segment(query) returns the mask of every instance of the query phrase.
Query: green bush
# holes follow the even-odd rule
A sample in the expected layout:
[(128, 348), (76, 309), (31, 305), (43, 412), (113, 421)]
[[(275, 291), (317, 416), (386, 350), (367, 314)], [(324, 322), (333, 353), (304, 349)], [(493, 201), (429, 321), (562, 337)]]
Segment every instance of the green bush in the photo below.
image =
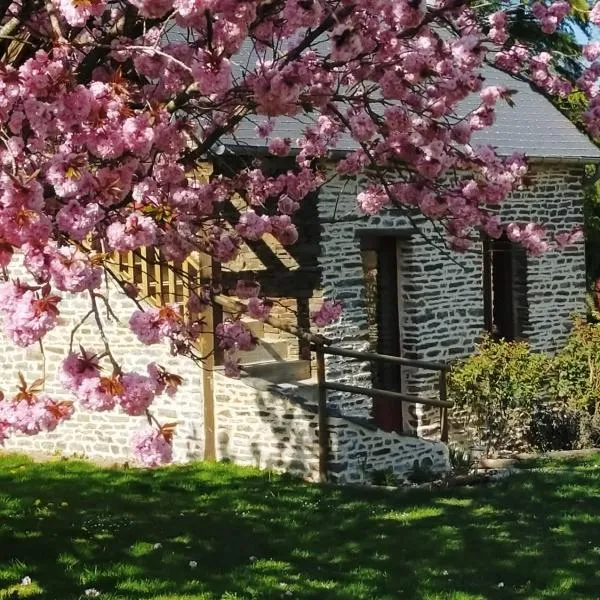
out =
[(466, 425), (474, 433), (475, 441), (484, 445), (486, 452), (503, 449), (533, 449), (541, 451), (573, 449), (600, 445), (600, 324), (587, 322), (579, 317), (574, 322), (573, 328), (564, 347), (553, 357), (531, 351), (526, 342), (495, 341), (485, 337), (472, 356), (457, 363), (451, 371), (448, 382), (449, 393)]
[(450, 397), (465, 417), (467, 424), (476, 431), (479, 441), (485, 444), (487, 452), (503, 448), (511, 448), (514, 444), (511, 438), (527, 413), (531, 412), (535, 406), (545, 401), (548, 396), (548, 375), (551, 369), (551, 361), (546, 355), (531, 352), (527, 342), (494, 341), (487, 336), (478, 346), (474, 355), (457, 363), (449, 374), (448, 387)]
[(553, 392), (555, 397), (574, 409), (584, 409), (593, 415), (600, 400), (600, 324), (586, 322), (579, 318), (574, 321), (574, 325), (566, 344), (557, 354), (553, 361), (553, 373), (552, 382), (554, 387)]

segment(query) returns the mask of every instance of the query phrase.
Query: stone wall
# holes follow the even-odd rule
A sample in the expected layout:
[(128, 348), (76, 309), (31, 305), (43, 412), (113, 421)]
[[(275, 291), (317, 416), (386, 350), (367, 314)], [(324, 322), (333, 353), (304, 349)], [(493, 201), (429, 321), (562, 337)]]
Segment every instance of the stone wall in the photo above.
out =
[[(217, 458), (237, 463), (289, 472), (316, 481), (319, 477), (318, 417), (315, 406), (264, 381), (251, 378), (236, 380), (225, 378), (221, 373), (215, 373)], [(400, 477), (405, 476), (417, 465), (439, 473), (449, 470), (448, 451), (444, 444), (382, 431), (362, 422), (342, 417), (332, 409), (329, 419), (330, 452), (329, 461), (329, 480), (340, 483), (367, 483), (374, 472), (390, 470)]]
[(318, 479), (318, 425), (316, 412), (299, 399), (288, 396), (264, 380), (249, 378), (238, 380), (228, 378), (216, 371), (214, 377), (216, 446), (217, 460), (230, 460), (236, 463), (285, 471), (311, 479)]
[[(321, 223), (321, 259), (324, 297), (336, 297), (344, 303), (345, 310), (341, 321), (329, 327), (325, 332), (337, 345), (363, 351), (368, 347), (368, 324), (363, 271), (360, 252), (360, 235), (378, 230), (389, 235), (404, 235), (398, 243), (398, 262), (401, 315), (400, 330), (402, 354), (408, 358), (437, 361), (451, 361), (472, 352), (484, 329), (481, 246), (463, 254), (454, 253), (445, 248), (429, 224), (417, 219), (418, 233), (401, 209), (393, 209), (375, 217), (366, 217), (357, 211), (356, 196), (362, 186), (361, 181), (345, 182), (335, 179), (320, 193), (319, 204)], [(527, 304), (528, 318), (524, 332), (535, 350), (552, 352), (564, 342), (570, 326), (571, 315), (583, 309), (585, 294), (585, 259), (583, 241), (572, 248), (527, 259)], [(545, 224), (550, 233), (583, 224), (581, 179), (584, 168), (561, 165), (533, 165), (530, 172), (530, 188), (514, 193), (501, 210), (502, 219), (524, 222), (537, 221)], [(370, 365), (336, 357), (328, 357), (328, 379), (356, 385), (371, 385)], [(404, 405), (404, 425), (422, 435), (433, 435), (439, 430), (438, 410), (423, 410), (422, 406)], [(437, 395), (437, 374), (406, 368), (402, 372), (403, 392), (424, 397)], [(332, 394), (332, 404), (345, 414), (368, 417), (371, 404), (368, 398)]]
[[(181, 461), (202, 457), (204, 451), (202, 372), (191, 360), (181, 357), (172, 357), (166, 344), (148, 347), (141, 344), (127, 327), (127, 322), (136, 305), (112, 284), (107, 284), (101, 291), (109, 301), (112, 309), (120, 322), (108, 316), (100, 301), (100, 310), (113, 353), (121, 361), (124, 369), (145, 373), (147, 362), (154, 361), (185, 379), (176, 397), (159, 396), (153, 406), (153, 411), (161, 423), (178, 421), (174, 443), (174, 460)], [(56, 453), (122, 461), (130, 459), (130, 439), (132, 432), (146, 422), (144, 417), (131, 417), (120, 413), (116, 410), (104, 413), (90, 412), (76, 405), (76, 412), (70, 420), (62, 424), (53, 432), (30, 436), (16, 435), (7, 440), (5, 445), (7, 449), (31, 452)], [(68, 352), (70, 333), (89, 310), (89, 299), (65, 293), (59, 307), (61, 311), (60, 324), (44, 338), (43, 355), (38, 345), (25, 349), (16, 347), (0, 334), (4, 350), (0, 355), (0, 366), (3, 374), (2, 389), (8, 396), (18, 383), (17, 374), (21, 372), (29, 383), (41, 376), (45, 376), (45, 391), (56, 399), (72, 399), (58, 381), (59, 364)], [(80, 344), (87, 350), (101, 352), (103, 347), (92, 316), (77, 331), (74, 337), (74, 349)], [(27, 279), (25, 272), (11, 268), (11, 277)]]

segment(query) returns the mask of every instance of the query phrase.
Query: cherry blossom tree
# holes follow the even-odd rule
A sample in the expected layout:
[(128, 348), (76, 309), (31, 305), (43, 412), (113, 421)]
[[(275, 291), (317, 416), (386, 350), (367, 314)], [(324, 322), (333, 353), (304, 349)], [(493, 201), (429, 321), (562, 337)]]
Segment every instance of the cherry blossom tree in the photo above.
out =
[[(588, 100), (584, 120), (592, 136), (600, 134), (600, 44), (594, 41), (583, 50), (588, 63), (575, 84), (559, 76), (552, 52), (537, 52), (510, 33), (515, 10), (528, 10), (544, 32), (554, 32), (573, 9), (565, 0), (522, 7), (508, 2), (484, 17), (464, 0), (440, 0), (428, 5), (423, 0), (17, 0), (0, 4), (0, 264), (5, 276), (0, 291), (5, 336), (23, 348), (38, 343), (56, 326), (64, 293), (85, 295), (101, 330), (98, 305), (106, 299), (97, 291), (112, 254), (155, 247), (167, 261), (181, 262), (194, 253), (203, 253), (222, 263), (234, 259), (244, 240), (258, 240), (268, 233), (287, 246), (299, 238), (293, 218), (305, 198), (326, 183), (329, 174), (321, 168), (322, 160), (344, 139), (351, 138), (357, 147), (335, 164), (336, 176), (363, 181), (356, 203), (369, 216), (393, 205), (412, 219), (425, 216), (443, 230), (450, 248), (464, 252), (479, 231), (496, 238), (504, 233), (534, 254), (571, 244), (579, 232), (564, 231), (549, 239), (540, 223), (501, 223), (497, 208), (514, 188), (521, 186), (528, 167), (523, 156), (499, 157), (492, 148), (471, 145), (472, 133), (493, 124), (497, 102), (511, 101), (511, 90), (486, 84), (481, 70), (487, 63), (531, 82), (549, 95), (564, 96), (577, 86)], [(103, 348), (69, 351), (62, 364), (61, 382), (80, 406), (97, 411), (119, 409), (129, 415), (147, 415), (149, 425), (132, 440), (135, 453), (143, 464), (153, 466), (171, 460), (172, 426), (158, 424), (150, 409), (156, 395), (174, 394), (181, 379), (150, 363), (146, 373), (124, 372), (106, 341)], [(198, 163), (211, 160), (221, 140), (231, 139), (242, 120), (251, 116), (258, 118), (257, 136), (263, 137), (270, 157), (293, 157), (295, 168), (271, 176), (258, 163), (204, 180), (198, 176)], [(38, 381), (29, 386), (22, 380), (17, 395), (0, 401), (0, 440), (16, 432), (29, 435), (54, 429), (77, 406), (48, 398)], [(197, 321), (183, 321), (179, 307), (148, 308), (139, 304), (128, 324), (143, 344), (171, 343), (174, 351), (201, 362), (193, 344), (203, 329)], [(230, 374), (237, 372), (236, 351), (249, 349), (256, 342), (240, 320), (225, 320), (215, 332)], [(268, 319), (271, 305), (256, 285), (241, 281), (235, 291), (253, 318)], [(189, 311), (196, 315), (215, 300), (216, 286), (189, 284)], [(301, 138), (293, 141), (272, 135), (279, 118), (307, 117)], [(323, 327), (340, 315), (340, 305), (327, 299), (311, 316), (316, 326)], [(246, 203), (234, 227), (227, 219), (223, 208), (234, 194)], [(10, 277), (15, 264), (23, 264), (31, 278), (25, 282)], [(136, 291), (112, 270), (111, 275), (131, 297)], [(469, 94), (480, 98), (471, 111), (460, 109)], [(591, 23), (600, 23), (599, 3), (588, 11)], [(239, 60), (243, 49), (251, 49), (252, 62)]]

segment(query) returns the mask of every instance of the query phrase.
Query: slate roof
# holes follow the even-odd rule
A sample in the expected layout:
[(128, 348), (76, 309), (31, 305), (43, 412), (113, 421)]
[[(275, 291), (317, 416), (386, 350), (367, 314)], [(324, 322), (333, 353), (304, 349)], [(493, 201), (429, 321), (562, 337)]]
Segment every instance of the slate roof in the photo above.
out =
[[(501, 100), (497, 106), (495, 124), (490, 128), (477, 132), (472, 138), (474, 144), (486, 144), (495, 147), (500, 155), (508, 155), (518, 151), (533, 159), (591, 162), (600, 162), (600, 150), (561, 113), (547, 98), (535, 91), (525, 82), (520, 81), (493, 67), (487, 67), (483, 73), (486, 80), (485, 85), (503, 85), (517, 92), (512, 98), (515, 104), (514, 108)], [(244, 119), (233, 136), (222, 140), (223, 144), (235, 153), (260, 152), (265, 146), (265, 141), (256, 134), (255, 126), (265, 118), (253, 116)], [(273, 136), (289, 137), (294, 142), (312, 120), (308, 114), (297, 117), (278, 117)], [(255, 59), (246, 47), (234, 59), (240, 70), (246, 67), (253, 67)], [(356, 149), (358, 145), (347, 135), (339, 141), (335, 150), (345, 152)], [(479, 105), (477, 94), (462, 103), (465, 108)]]

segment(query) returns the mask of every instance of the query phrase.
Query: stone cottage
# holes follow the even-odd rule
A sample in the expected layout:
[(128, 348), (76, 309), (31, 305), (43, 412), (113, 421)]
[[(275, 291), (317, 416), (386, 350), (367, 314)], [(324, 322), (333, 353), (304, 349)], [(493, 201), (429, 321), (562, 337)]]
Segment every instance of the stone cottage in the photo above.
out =
[[(372, 218), (358, 212), (355, 199), (361, 184), (333, 179), (298, 211), (299, 242), (285, 249), (269, 238), (243, 248), (242, 256), (221, 273), (227, 289), (227, 271), (252, 273), (267, 294), (277, 297), (276, 315), (306, 329), (310, 310), (324, 297), (341, 299), (345, 309), (341, 320), (323, 331), (336, 347), (405, 357), (412, 360), (447, 362), (470, 353), (486, 329), (509, 339), (527, 338), (536, 350), (552, 351), (565, 340), (572, 314), (582, 309), (585, 295), (585, 260), (583, 243), (540, 257), (528, 257), (506, 240), (482, 241), (480, 247), (459, 256), (426, 241), (420, 232), (428, 230), (426, 221), (416, 227), (394, 209)], [(105, 315), (107, 336), (127, 369), (143, 368), (152, 359), (186, 378), (176, 399), (160, 400), (155, 410), (159, 420), (178, 421), (175, 443), (175, 459), (213, 458), (287, 470), (313, 479), (318, 477), (319, 455), (314, 356), (308, 343), (267, 324), (245, 320), (260, 341), (258, 348), (244, 356), (245, 374), (239, 381), (225, 378), (217, 364), (203, 371), (185, 358), (170, 356), (166, 347), (143, 347), (124, 325), (134, 307), (108, 276), (104, 291), (118, 319)], [(479, 134), (476, 142), (495, 146), (501, 154), (526, 153), (530, 164), (530, 187), (514, 194), (501, 210), (504, 219), (543, 222), (551, 232), (582, 224), (582, 181), (585, 164), (600, 164), (600, 151), (543, 97), (526, 85), (490, 68), (486, 75), (488, 82), (514, 88), (516, 108), (498, 106), (496, 126)], [(448, 466), (447, 447), (439, 439), (439, 411), (416, 404), (337, 391), (328, 393), (328, 477), (336, 481), (361, 481), (377, 470), (391, 469), (401, 476), (418, 464), (441, 470)], [(15, 437), (7, 441), (7, 448), (82, 455), (113, 460), (128, 460), (128, 439), (140, 420), (113, 413), (93, 414), (79, 409), (73, 419), (53, 433), (31, 437)], [(80, 322), (88, 310), (82, 299), (66, 298), (62, 303), (62, 325), (50, 333), (42, 353), (37, 347), (25, 350), (6, 345), (0, 360), (6, 389), (21, 370), (29, 380), (45, 371), (47, 392), (59, 396), (64, 393), (55, 375), (74, 326), (74, 340), (90, 350), (101, 345), (92, 323)], [(437, 396), (437, 375), (413, 366), (400, 366), (327, 355), (325, 364), (326, 380), (342, 384), (393, 390), (422, 398)], [(226, 140), (212, 169), (234, 168), (267, 152), (254, 130), (256, 123), (247, 118), (233, 140)], [(146, 290), (158, 301), (177, 300), (176, 285), (165, 298), (164, 272), (157, 261)], [(274, 135), (296, 139), (302, 130), (296, 120), (279, 119)], [(138, 283), (135, 263), (122, 261), (118, 270)], [(337, 149), (341, 153), (353, 149), (350, 143)], [(216, 321), (225, 315), (215, 310)]]

